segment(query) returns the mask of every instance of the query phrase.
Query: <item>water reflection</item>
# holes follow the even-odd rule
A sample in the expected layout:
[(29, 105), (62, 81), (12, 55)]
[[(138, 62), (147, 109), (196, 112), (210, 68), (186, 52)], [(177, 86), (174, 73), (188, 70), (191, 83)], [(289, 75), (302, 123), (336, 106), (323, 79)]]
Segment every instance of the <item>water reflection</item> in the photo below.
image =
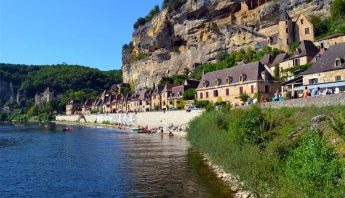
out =
[(73, 133), (65, 133), (60, 130), (61, 126), (44, 127), (40, 126), (20, 127), (0, 127), (0, 166), (0, 197), (21, 197), (25, 196), (42, 197), (158, 197), (229, 197), (230, 193), (224, 185), (218, 181), (203, 162), (200, 155), (192, 149), (185, 139), (160, 135), (151, 135), (122, 132), (111, 129), (99, 129), (79, 127), (74, 127)]

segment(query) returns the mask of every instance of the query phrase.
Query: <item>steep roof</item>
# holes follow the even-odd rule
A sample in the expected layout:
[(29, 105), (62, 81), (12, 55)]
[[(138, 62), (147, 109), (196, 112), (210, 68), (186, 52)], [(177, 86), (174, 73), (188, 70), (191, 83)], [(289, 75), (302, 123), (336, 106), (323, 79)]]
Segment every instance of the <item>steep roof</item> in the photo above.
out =
[[(318, 59), (316, 63), (311, 66), (307, 71), (303, 72), (303, 75), (316, 73), (328, 71), (341, 69), (345, 69), (345, 43), (341, 43), (332, 46)], [(341, 65), (336, 67), (335, 64), (336, 59), (338, 59), (338, 58), (343, 60)]]
[(166, 84), (163, 89), (162, 92), (171, 92), (173, 85), (171, 84)]
[(266, 80), (274, 80), (272, 76), (266, 70), (263, 64), (259, 62), (255, 62), (253, 63), (246, 64), (244, 65), (236, 66), (222, 70), (207, 73), (203, 77), (199, 84), (198, 89), (204, 88), (203, 87), (203, 83), (204, 81), (208, 82), (208, 87), (212, 87), (215, 86), (215, 82), (217, 79), (220, 80), (219, 85), (223, 85), (226, 84), (226, 79), (230, 77), (231, 79), (230, 85), (231, 84), (238, 83), (241, 75), (244, 77), (244, 82), (248, 81), (252, 81), (263, 80), (261, 73), (265, 71), (268, 79)]
[(277, 64), (279, 64), (289, 58), (289, 54), (287, 53), (280, 53), (282, 54), (278, 54), (275, 58), (271, 65), (271, 67), (273, 67)]
[(345, 34), (341, 33), (335, 33), (337, 34), (330, 35), (325, 37), (318, 40), (316, 41), (321, 41), (335, 38), (345, 36)]
[(304, 40), (302, 41), (301, 41), (299, 46), (296, 49), (294, 55), (287, 59), (288, 60), (305, 56), (309, 56), (313, 57), (319, 53), (319, 49), (315, 46), (313, 42), (308, 40)]
[(270, 55), (266, 55), (259, 61), (265, 65), (270, 66), (274, 60), (274, 57)]
[(283, 10), (281, 13), (280, 17), (280, 21), (292, 20), (291, 19), (289, 15), (286, 10)]

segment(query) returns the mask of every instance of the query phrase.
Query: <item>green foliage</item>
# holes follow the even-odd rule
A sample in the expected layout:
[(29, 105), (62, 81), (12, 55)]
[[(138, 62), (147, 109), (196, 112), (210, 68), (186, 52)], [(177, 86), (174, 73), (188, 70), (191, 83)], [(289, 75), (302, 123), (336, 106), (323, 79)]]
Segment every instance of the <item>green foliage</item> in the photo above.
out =
[(300, 145), (294, 150), (290, 154), (286, 162), (286, 166), (284, 167), (284, 171), (287, 177), (291, 182), (299, 194), (308, 197), (334, 197), (334, 187), (338, 185), (340, 181), (342, 172), (337, 156), (330, 147), (326, 145), (319, 133), (319, 131), (311, 131), (304, 135), (302, 137)]
[(133, 29), (136, 29), (143, 25), (144, 25), (148, 22), (150, 22), (155, 15), (160, 12), (160, 9), (158, 5), (157, 5), (149, 12), (150, 13), (143, 18), (142, 17), (138, 18), (136, 22), (135, 22), (133, 27), (135, 28)]
[(160, 81), (159, 85), (172, 84), (175, 86), (182, 85), (186, 79), (185, 75), (174, 75), (170, 77), (162, 77), (161, 81)]
[(335, 115), (335, 116), (333, 115), (329, 118), (330, 126), (340, 135), (344, 138), (345, 138), (345, 113), (343, 112), (341, 112)]
[(242, 102), (247, 102), (250, 97), (249, 96), (247, 93), (242, 93), (244, 94), (240, 95), (240, 97), (239, 97)]
[(140, 53), (137, 57), (133, 58), (132, 58), (131, 62), (134, 62), (142, 60), (151, 56), (151, 54), (143, 53), (141, 55)]
[(130, 90), (133, 92), (135, 92), (136, 88), (135, 84), (133, 80), (131, 80), (130, 83)]
[(331, 16), (332, 20), (343, 19), (345, 18), (345, 0), (334, 0), (331, 8)]
[(196, 79), (200, 80), (202, 77), (203, 73), (206, 73), (224, 69), (229, 68), (234, 66), (239, 62), (249, 63), (259, 61), (266, 55), (270, 55), (274, 57), (280, 53), (281, 53), (281, 51), (275, 48), (268, 47), (264, 47), (264, 48), (257, 52), (250, 48), (246, 51), (242, 49), (238, 51), (234, 51), (229, 54), (223, 52), (218, 55), (218, 59), (220, 62), (212, 64), (206, 64), (196, 67), (195, 72), (190, 76), (194, 79)]
[(191, 89), (188, 89), (184, 92), (183, 97), (184, 100), (193, 100), (195, 99), (196, 91), (194, 88), (189, 88)]
[(338, 134), (329, 127), (327, 122), (323, 122), (320, 127), (324, 130), (322, 134), (318, 131), (302, 131), (296, 138), (288, 138), (291, 133), (297, 131), (302, 127), (308, 130), (310, 120), (317, 115), (323, 114), (330, 115), (345, 112), (345, 106), (335, 106), (333, 107), (322, 107), (267, 109), (234, 109), (230, 111), (207, 111), (192, 121), (188, 128), (188, 139), (194, 148), (203, 153), (207, 154), (214, 163), (220, 166), (227, 172), (237, 175), (244, 185), (244, 189), (259, 193), (259, 195), (271, 197), (345, 197), (345, 187), (344, 162), (344, 156), (343, 143), (336, 143), (335, 150), (331, 149), (334, 145), (334, 139), (339, 138)]
[(304, 64), (306, 65), (302, 65), (289, 68), (282, 71), (283, 75), (282, 77), (288, 76), (292, 74), (293, 75), (299, 74), (300, 73), (308, 69), (313, 65), (311, 64)]
[(313, 24), (316, 30), (316, 36), (320, 39), (333, 34), (337, 33), (341, 33), (345, 34), (345, 1), (343, 0), (334, 0), (332, 5), (331, 8), (331, 16), (327, 18), (322, 18), (317, 16), (313, 16), (311, 17), (311, 21)]
[(4, 112), (0, 111), (0, 122), (7, 121), (8, 119), (8, 114)]
[(180, 103), (175, 104), (175, 107), (178, 109), (185, 109), (185, 104), (186, 104), (184, 100), (183, 99), (178, 102)]
[(240, 123), (238, 123), (238, 127), (239, 131), (243, 137), (242, 138), (245, 143), (255, 144), (259, 144), (263, 142), (264, 138), (263, 134), (268, 128), (268, 123), (264, 116), (259, 107), (253, 107), (253, 108), (245, 112), (245, 113), (240, 119)]
[(146, 20), (144, 18), (140, 17), (141, 18), (138, 18), (136, 22), (135, 22), (133, 26), (135, 30), (136, 29), (140, 27), (141, 26), (142, 26), (146, 24)]
[(206, 108), (207, 106), (210, 102), (207, 100), (198, 100), (194, 102), (194, 105), (199, 107), (202, 108)]
[(124, 44), (122, 47), (122, 51), (128, 54), (131, 54), (132, 53), (134, 48), (132, 40), (129, 44)]
[(300, 42), (294, 42), (288, 47), (290, 47), (289, 54), (291, 55), (295, 54), (296, 48), (298, 48), (300, 44), (298, 43)]

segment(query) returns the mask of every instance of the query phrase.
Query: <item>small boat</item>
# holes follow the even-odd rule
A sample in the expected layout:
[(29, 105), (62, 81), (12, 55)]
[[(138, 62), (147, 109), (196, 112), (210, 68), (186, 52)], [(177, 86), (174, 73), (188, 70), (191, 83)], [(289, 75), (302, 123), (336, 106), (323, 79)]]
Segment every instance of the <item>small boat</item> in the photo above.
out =
[(134, 131), (132, 132), (137, 132), (144, 131), (144, 128), (136, 127), (138, 128), (130, 128), (130, 130)]
[(61, 131), (66, 132), (72, 132), (74, 130), (72, 128), (68, 127), (65, 128)]

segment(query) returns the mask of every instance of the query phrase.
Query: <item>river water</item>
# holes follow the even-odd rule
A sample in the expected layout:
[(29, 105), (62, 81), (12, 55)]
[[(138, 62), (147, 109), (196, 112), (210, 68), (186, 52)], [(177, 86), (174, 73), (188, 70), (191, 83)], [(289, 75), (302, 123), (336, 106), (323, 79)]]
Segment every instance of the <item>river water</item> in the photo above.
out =
[(63, 126), (51, 126), (47, 128), (35, 125), (23, 127), (0, 126), (0, 197), (231, 197), (230, 193), (223, 183), (221, 183), (202, 161), (200, 155), (192, 149), (186, 139), (157, 134), (153, 135), (124, 132), (113, 129), (74, 127), (71, 133), (62, 132)]

